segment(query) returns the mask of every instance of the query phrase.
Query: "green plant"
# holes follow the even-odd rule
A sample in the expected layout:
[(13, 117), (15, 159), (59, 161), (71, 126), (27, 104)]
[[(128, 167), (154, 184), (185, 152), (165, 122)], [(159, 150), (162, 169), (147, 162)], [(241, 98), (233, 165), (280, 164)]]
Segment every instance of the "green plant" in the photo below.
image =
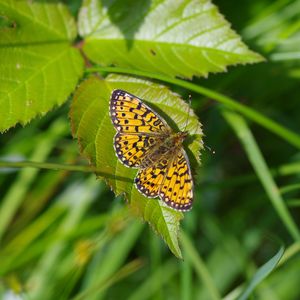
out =
[[(109, 98), (113, 89), (120, 88), (137, 95), (150, 103), (165, 116), (174, 130), (183, 130), (188, 120), (187, 130), (195, 137), (186, 145), (195, 175), (196, 208), (189, 214), (188, 232), (192, 235), (194, 223), (200, 218), (211, 242), (221, 241), (225, 249), (238, 248), (239, 241), (220, 232), (224, 221), (217, 221), (211, 216), (198, 215), (201, 191), (214, 187), (218, 194), (228, 185), (242, 191), (244, 202), (252, 201), (245, 191), (257, 190), (257, 176), (263, 188), (253, 205), (257, 209), (260, 205), (257, 199), (267, 198), (290, 237), (287, 242), (293, 250), (299, 243), (299, 228), (288, 208), (289, 203), (298, 206), (297, 194), (297, 175), (300, 169), (297, 156), (279, 163), (288, 164), (271, 171), (261, 153), (268, 152), (268, 146), (256, 141), (252, 133), (262, 129), (264, 135), (273, 142), (276, 134), (291, 153), (300, 149), (300, 137), (293, 122), (299, 116), (290, 102), (291, 115), (286, 107), (277, 116), (278, 110), (266, 109), (263, 101), (259, 102), (258, 90), (266, 93), (264, 102), (275, 95), (280, 86), (267, 90), (263, 84), (264, 72), (269, 72), (269, 62), (257, 67), (263, 70), (258, 76), (253, 66), (238, 67), (223, 75), (212, 75), (203, 83), (208, 74), (225, 72), (229, 66), (262, 62), (264, 57), (248, 49), (215, 6), (209, 0), (197, 1), (182, 0), (177, 3), (165, 0), (149, 1), (108, 1), (90, 0), (62, 3), (58, 1), (0, 1), (0, 111), (5, 112), (0, 118), (0, 129), (9, 143), (3, 143), (1, 167), (7, 176), (0, 180), (2, 195), (0, 217), (0, 257), (7, 258), (0, 268), (0, 274), (12, 285), (14, 272), (32, 264), (35, 258), (40, 259), (25, 284), (35, 286), (30, 296), (37, 299), (45, 295), (50, 299), (57, 297), (55, 290), (62, 289), (61, 299), (73, 297), (76, 284), (81, 280), (82, 288), (75, 298), (103, 297), (111, 285), (135, 273), (144, 266), (141, 260), (133, 260), (121, 268), (132, 246), (141, 234), (143, 227), (132, 215), (143, 218), (163, 238), (175, 256), (187, 259), (183, 264), (183, 286), (189, 286), (192, 265), (207, 289), (197, 290), (198, 296), (219, 299), (229, 286), (211, 277), (209, 269), (192, 244), (189, 235), (183, 234), (183, 255), (178, 243), (180, 222), (184, 215), (169, 208), (161, 201), (148, 199), (140, 194), (132, 185), (136, 170), (123, 167), (115, 156), (112, 141), (115, 131), (109, 118), (108, 109)], [(271, 61), (280, 61), (282, 70), (289, 80), (280, 82), (288, 94), (296, 85), (290, 78), (299, 79), (299, 66), (288, 62), (297, 59), (298, 24), (295, 20), (300, 2), (278, 1), (256, 17), (253, 12), (252, 24), (244, 26), (243, 35)], [(235, 131), (255, 172), (236, 179), (221, 178), (220, 182), (207, 184), (205, 180), (217, 174), (218, 166), (200, 166), (200, 153), (203, 153), (202, 129), (197, 117), (205, 105), (211, 106), (211, 99), (219, 104), (206, 122), (204, 134), (208, 140), (211, 135), (223, 140), (228, 134), (220, 124), (220, 115)], [(273, 270), (283, 254), (283, 247), (257, 273), (247, 286), (240, 286), (226, 297), (246, 299), (258, 284)], [(113, 198), (102, 181), (94, 182), (92, 177), (78, 179), (78, 175), (66, 176), (69, 171), (95, 172), (99, 179), (104, 179), (116, 195), (122, 195), (128, 202), (129, 210), (114, 202), (110, 208), (109, 200)], [(261, 234), (253, 232), (241, 243), (246, 245), (241, 252), (239, 265), (232, 273), (233, 277), (261, 241)], [(137, 300), (150, 285), (155, 293), (162, 283), (158, 283), (160, 256), (155, 256), (157, 245), (152, 252), (157, 273), (130, 297)], [(67, 139), (70, 129), (66, 119), (69, 113), (73, 136), (78, 139), (81, 154), (89, 160), (91, 166), (80, 164), (75, 143)], [(83, 200), (96, 198), (98, 194), (106, 201), (100, 214), (87, 215), (94, 202)], [(12, 167), (36, 167), (42, 169), (63, 170), (59, 172), (44, 171), (39, 179), (38, 170), (24, 168), (15, 176), (9, 173)], [(186, 98), (189, 93), (193, 93), (194, 114), (180, 97)], [(164, 263), (171, 277), (178, 273), (178, 269), (169, 261)], [(273, 177), (289, 174), (290, 178), (278, 186)], [(253, 98), (253, 103), (244, 104), (234, 99), (246, 95)], [(238, 85), (235, 97), (224, 96), (224, 91)], [(258, 7), (247, 5), (256, 13), (264, 1), (256, 1)], [(189, 300), (189, 289), (185, 288), (181, 298)], [(4, 157), (16, 151), (23, 158)], [(284, 194), (295, 192), (295, 196), (287, 202)], [(260, 289), (260, 296), (273, 294), (266, 289)], [(71, 97), (71, 107), (61, 106)], [(77, 22), (70, 11), (79, 11)], [(47, 207), (51, 198), (56, 198), (55, 204)], [(13, 183), (6, 187), (8, 178), (13, 178)], [(285, 119), (286, 112), (290, 114), (291, 122)], [(233, 11), (228, 3), (224, 10)], [(19, 128), (17, 124), (25, 125), (30, 122), (25, 128)], [(63, 256), (63, 265), (57, 265)], [(245, 204), (243, 214), (249, 209)], [(202, 154), (207, 163), (207, 154)], [(257, 237), (251, 241), (251, 234)], [(276, 159), (272, 164), (278, 166)]]

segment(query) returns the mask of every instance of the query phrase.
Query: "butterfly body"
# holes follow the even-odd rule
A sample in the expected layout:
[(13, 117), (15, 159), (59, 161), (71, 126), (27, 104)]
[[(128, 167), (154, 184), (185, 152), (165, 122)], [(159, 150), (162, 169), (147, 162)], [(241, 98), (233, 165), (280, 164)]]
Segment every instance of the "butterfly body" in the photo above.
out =
[(184, 132), (177, 132), (179, 133), (174, 133), (170, 135), (165, 135), (167, 136), (162, 135), (162, 139), (160, 144), (157, 145), (149, 154), (144, 157), (142, 162), (141, 164), (141, 168), (146, 168), (154, 164), (159, 161), (162, 157), (166, 156), (166, 160), (172, 153), (176, 153), (182, 146), (182, 143), (185, 138), (188, 134)]
[(184, 211), (191, 208), (193, 199), (193, 182), (188, 158), (183, 148), (183, 141), (188, 136), (188, 132), (180, 132), (174, 133), (173, 131), (163, 118), (156, 113), (139, 98), (122, 90), (114, 90), (111, 97), (110, 106), (110, 114), (113, 124), (117, 131), (114, 140), (114, 146), (117, 157), (125, 166), (139, 169), (136, 177), (134, 181), (137, 188), (142, 194), (149, 198), (154, 198), (158, 197), (163, 200), (166, 204), (175, 209)]

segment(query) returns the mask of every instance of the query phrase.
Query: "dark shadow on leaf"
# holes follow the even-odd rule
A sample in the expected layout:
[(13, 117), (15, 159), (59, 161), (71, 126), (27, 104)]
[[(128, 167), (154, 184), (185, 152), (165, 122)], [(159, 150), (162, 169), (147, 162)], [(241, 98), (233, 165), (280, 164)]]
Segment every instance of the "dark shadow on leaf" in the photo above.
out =
[(16, 21), (9, 18), (8, 16), (4, 15), (0, 15), (0, 30), (7, 29), (14, 29), (18, 26), (17, 25)]
[(189, 135), (184, 142), (184, 148), (187, 153), (193, 173), (197, 173), (194, 171), (198, 168), (199, 164), (197, 158), (194, 154), (187, 146), (192, 143), (193, 143), (193, 141), (200, 137), (199, 136), (195, 134), (191, 135)]
[(103, 7), (107, 9), (107, 13), (110, 20), (122, 33), (126, 42), (128, 50), (132, 48), (134, 42), (134, 38), (136, 33), (139, 29), (143, 22), (145, 17), (149, 11), (151, 0), (100, 0)]
[[(198, 162), (197, 159), (194, 154), (187, 146), (193, 143), (199, 136), (195, 134), (191, 135), (189, 134), (185, 141), (184, 142), (185, 149), (188, 155), (190, 162), (192, 168), (194, 169), (198, 166)], [(156, 105), (148, 102), (144, 100), (142, 101), (147, 104), (149, 106), (162, 117), (164, 118), (164, 119), (168, 124), (174, 131), (174, 132), (178, 132), (180, 131), (178, 125), (166, 114)]]

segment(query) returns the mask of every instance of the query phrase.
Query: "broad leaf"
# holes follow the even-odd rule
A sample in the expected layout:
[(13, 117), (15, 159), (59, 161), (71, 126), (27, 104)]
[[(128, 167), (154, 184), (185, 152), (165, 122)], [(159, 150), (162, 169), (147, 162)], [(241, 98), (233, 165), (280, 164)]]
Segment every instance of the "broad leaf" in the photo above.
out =
[(76, 38), (76, 28), (74, 20), (64, 5), (53, 2), (0, 0), (0, 16), (1, 20), (0, 31), (0, 109), (2, 113), (0, 119), (0, 131), (4, 131), (19, 122), (24, 125), (37, 115), (43, 115), (56, 105), (62, 104), (67, 98), (75, 87), (77, 82), (83, 71), (83, 61), (78, 50), (70, 46), (70, 42)]
[(210, 72), (218, 72), (225, 71), (227, 66), (231, 65), (257, 62), (262, 60), (261, 56), (249, 50), (236, 33), (230, 29), (230, 25), (218, 11), (217, 7), (212, 4), (210, 0), (195, 1), (185, 0), (174, 1), (168, 0), (143, 1), (129, 0), (104, 1), (94, 0), (85, 0), (81, 9), (79, 17), (79, 33), (85, 38), (83, 50), (92, 61), (106, 66), (111, 64), (123, 67), (131, 68), (173, 76), (177, 76), (189, 78), (193, 76), (205, 76)]
[(124, 76), (110, 75), (104, 81), (96, 77), (92, 77), (82, 83), (76, 92), (72, 103), (71, 116), (73, 135), (77, 137), (79, 142), (82, 154), (88, 158), (93, 166), (97, 167), (98, 175), (104, 177), (116, 195), (124, 194), (126, 199), (130, 204), (132, 211), (145, 220), (162, 236), (172, 251), (176, 256), (181, 257), (181, 253), (178, 244), (178, 236), (179, 222), (183, 214), (168, 207), (160, 200), (147, 198), (137, 191), (133, 183), (137, 170), (125, 167), (117, 158), (113, 146), (113, 138), (116, 133), (109, 116), (109, 101), (112, 90), (117, 89), (123, 89), (145, 100), (156, 111), (161, 114), (175, 131), (184, 130), (187, 122), (187, 129), (190, 133), (190, 137), (187, 142), (186, 149), (193, 167), (200, 163), (199, 158), (199, 152), (202, 147), (202, 135), (201, 126), (193, 112), (190, 111), (188, 105), (175, 94), (170, 92), (167, 88), (149, 81)]

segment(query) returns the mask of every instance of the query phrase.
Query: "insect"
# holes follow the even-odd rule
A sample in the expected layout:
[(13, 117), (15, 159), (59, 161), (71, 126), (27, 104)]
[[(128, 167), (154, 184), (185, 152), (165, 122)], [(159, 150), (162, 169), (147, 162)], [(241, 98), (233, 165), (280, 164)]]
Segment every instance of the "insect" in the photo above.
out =
[(114, 147), (117, 157), (125, 166), (139, 169), (134, 181), (137, 189), (144, 195), (149, 198), (154, 198), (158, 197), (175, 210), (185, 211), (191, 208), (193, 200), (193, 181), (188, 157), (184, 149), (182, 144), (188, 133), (186, 131), (175, 133), (162, 117), (153, 110), (139, 98), (123, 90), (113, 90), (110, 101), (110, 116), (113, 124), (117, 132), (114, 138)]

